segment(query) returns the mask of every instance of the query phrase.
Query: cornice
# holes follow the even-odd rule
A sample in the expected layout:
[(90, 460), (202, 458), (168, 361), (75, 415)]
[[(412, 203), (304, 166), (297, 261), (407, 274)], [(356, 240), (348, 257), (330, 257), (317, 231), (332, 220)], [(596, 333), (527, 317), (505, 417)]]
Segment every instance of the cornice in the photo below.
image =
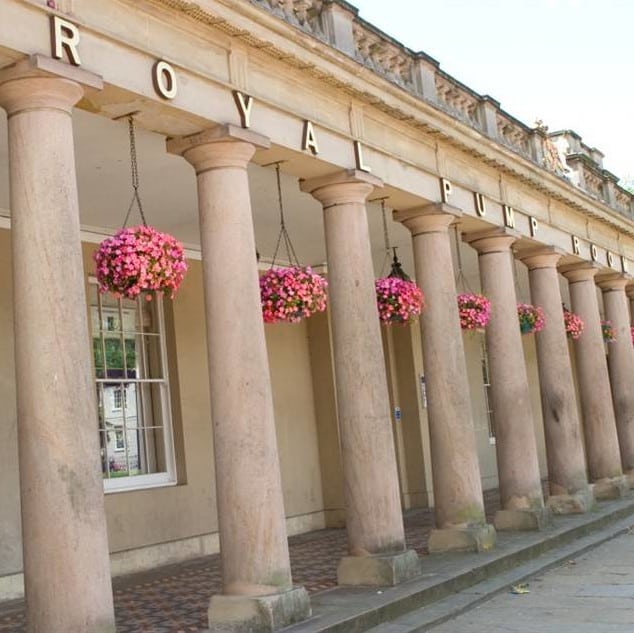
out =
[[(634, 222), (606, 204), (523, 156), (511, 148), (495, 140), (447, 113), (437, 104), (418, 95), (413, 94), (364, 66), (359, 62), (310, 33), (288, 23), (247, 0), (203, 0), (197, 3), (186, 0), (146, 0), (145, 4), (164, 8), (185, 17), (195, 23), (219, 30), (244, 42), (247, 46), (284, 64), (302, 71), (314, 78), (329, 85), (401, 122), (411, 126), (456, 148), (517, 179), (554, 199), (566, 204), (587, 216), (604, 223), (623, 233), (634, 236)], [(271, 40), (255, 34), (247, 26), (249, 22), (255, 22), (269, 31)], [(385, 152), (383, 147), (373, 147), (376, 151)], [(138, 10), (141, 3), (135, 2), (135, 6)], [(341, 78), (342, 71), (347, 77)]]

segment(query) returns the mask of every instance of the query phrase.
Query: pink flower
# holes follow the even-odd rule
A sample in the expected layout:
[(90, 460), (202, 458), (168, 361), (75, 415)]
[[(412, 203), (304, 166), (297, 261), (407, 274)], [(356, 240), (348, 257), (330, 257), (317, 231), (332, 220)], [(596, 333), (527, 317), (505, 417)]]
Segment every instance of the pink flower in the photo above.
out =
[(601, 325), (603, 338), (606, 343), (611, 343), (616, 341), (616, 334), (613, 327), (611, 321), (607, 320), (602, 320)]
[(172, 299), (183, 281), (187, 266), (182, 245), (173, 236), (162, 233), (151, 227), (142, 225), (122, 229), (113, 236), (102, 241), (94, 256), (97, 278), (101, 293), (110, 292), (117, 296), (133, 299), (143, 292), (156, 291), (160, 292), (167, 291)]
[(542, 307), (526, 304), (517, 304), (517, 310), (520, 328), (522, 334), (530, 334), (540, 332), (545, 326), (545, 319)]
[(319, 275), (313, 272), (311, 268), (293, 267), (289, 268), (271, 268), (260, 277), (260, 289), (264, 323), (274, 323), (278, 322), (297, 323), (317, 312), (322, 312), (326, 309), (327, 301), (327, 281)]
[(482, 329), (487, 326), (491, 315), (491, 304), (489, 300), (482, 295), (469, 293), (458, 294), (457, 299), (460, 317), (460, 324), (462, 329), (471, 330)]
[(423, 293), (414, 282), (404, 280), (397, 277), (388, 277), (375, 280), (375, 286), (379, 316), (383, 324), (389, 324), (396, 323), (405, 325), (416, 320), (421, 313), (424, 303)]
[(565, 326), (568, 337), (574, 340), (579, 339), (584, 329), (584, 323), (578, 315), (568, 310), (564, 306), (563, 313)]

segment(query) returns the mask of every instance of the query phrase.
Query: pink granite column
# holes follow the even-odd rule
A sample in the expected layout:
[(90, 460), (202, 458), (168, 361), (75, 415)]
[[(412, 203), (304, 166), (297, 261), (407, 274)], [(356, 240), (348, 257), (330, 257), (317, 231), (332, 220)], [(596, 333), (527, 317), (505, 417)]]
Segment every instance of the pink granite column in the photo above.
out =
[(596, 499), (610, 499), (622, 496), (627, 488), (627, 483), (623, 475), (613, 404), (600, 320), (596, 286), (594, 278), (598, 269), (586, 263), (563, 266), (562, 272), (569, 282), (572, 311), (578, 314), (584, 322), (584, 331), (580, 338), (574, 342), (579, 391), (583, 416), (583, 426), (586, 440), (585, 445), (590, 480), (594, 485), (594, 494)]
[(415, 552), (406, 550), (386, 375), (374, 283), (374, 274), (366, 208), (366, 198), (382, 181), (363, 172), (351, 170), (302, 182), (301, 189), (309, 193), (323, 205), (329, 284), (329, 307), (331, 316), (338, 415), (340, 430), (349, 555), (343, 558), (338, 569), (339, 584), (395, 584), (408, 579), (419, 572), (419, 562)]
[(523, 348), (517, 314), (517, 304), (511, 247), (518, 237), (502, 227), (464, 235), (464, 240), (477, 250), (483, 294), (492, 302), (491, 318), (486, 330), (486, 345), (491, 377), (492, 406), (495, 416), (496, 449), (501, 506), (495, 517), (495, 528), (511, 530), (540, 529), (548, 523), (548, 513), (544, 507), (534, 426)]
[[(23, 549), (27, 621), (26, 628), (29, 633), (114, 633), (115, 628), (93, 374), (88, 329), (84, 270), (82, 257), (72, 124), (73, 106), (84, 96), (83, 86), (101, 88), (101, 78), (44, 58), (36, 57), (0, 71), (0, 104), (8, 113), (8, 130), (15, 348), (18, 420), (18, 438)], [(43, 63), (51, 72), (45, 73), (39, 69)]]
[(625, 289), (630, 280), (620, 275), (615, 275), (601, 280), (598, 284), (603, 291), (603, 300), (606, 319), (611, 320), (617, 339), (608, 346), (608, 362), (610, 381), (623, 471), (627, 476), (630, 487), (634, 487), (634, 347), (632, 343), (630, 328), (629, 302)]
[(428, 544), (430, 551), (465, 550), (488, 550), (495, 544), (495, 529), (486, 523), (483, 502), (481, 479), (475, 440), (465, 357), (456, 299), (456, 290), (448, 229), (460, 211), (445, 204), (431, 204), (425, 207), (397, 212), (394, 216), (412, 232), (416, 279), (424, 293), (426, 305), (420, 320), (428, 401), (428, 414), (431, 449), (436, 528), (432, 532)]
[(257, 632), (275, 630), (307, 617), (310, 612), (308, 596), (304, 588), (292, 586), (269, 368), (261, 306), (247, 167), (256, 149), (269, 146), (268, 139), (252, 132), (231, 126), (220, 126), (209, 131), (168, 141), (168, 150), (183, 157), (194, 166), (197, 176), (206, 317), (211, 406), (213, 429), (217, 503), (223, 579), (223, 595), (212, 596), (209, 612), (210, 630)]
[(529, 269), (529, 279), (532, 303), (543, 308), (546, 325), (542, 331), (536, 334), (536, 341), (541, 400), (545, 435), (550, 495), (546, 503), (553, 513), (562, 514), (587, 512), (593, 504), (593, 496), (588, 484), (580, 421), (577, 405), (573, 374), (564, 322), (557, 264), (562, 254), (551, 247), (541, 247), (524, 253), (520, 257)]

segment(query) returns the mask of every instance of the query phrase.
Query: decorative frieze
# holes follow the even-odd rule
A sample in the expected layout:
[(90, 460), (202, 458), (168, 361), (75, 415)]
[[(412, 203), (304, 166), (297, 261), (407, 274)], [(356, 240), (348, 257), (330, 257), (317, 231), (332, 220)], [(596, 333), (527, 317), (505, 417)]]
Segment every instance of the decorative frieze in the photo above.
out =
[(617, 205), (607, 194), (605, 183), (601, 176), (586, 170), (582, 174), (567, 164), (566, 156), (580, 153), (601, 170), (603, 153), (582, 143), (580, 137), (570, 130), (547, 135), (545, 126), (539, 121), (534, 129), (512, 117), (499, 108), (499, 103), (489, 97), (479, 95), (449, 75), (439, 70), (437, 62), (404, 46), (358, 16), (358, 10), (344, 0), (250, 0), (255, 4), (268, 10), (287, 22), (306, 31), (352, 57), (372, 71), (498, 142), (525, 158), (569, 181), (592, 196), (609, 204), (616, 210), (628, 215), (632, 214), (632, 196), (622, 189)]

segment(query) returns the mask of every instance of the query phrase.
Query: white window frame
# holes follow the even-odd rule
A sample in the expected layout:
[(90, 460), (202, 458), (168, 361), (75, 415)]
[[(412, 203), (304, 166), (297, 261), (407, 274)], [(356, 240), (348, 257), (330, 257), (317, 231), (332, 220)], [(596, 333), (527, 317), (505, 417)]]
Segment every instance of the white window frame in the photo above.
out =
[[(163, 425), (162, 435), (165, 454), (166, 472), (111, 478), (104, 477), (104, 493), (124, 492), (152, 488), (173, 486), (177, 484), (173, 426), (171, 411), (170, 382), (167, 353), (165, 322), (163, 300), (154, 298), (156, 312), (160, 359), (163, 377), (159, 379), (124, 378), (119, 382), (126, 383), (148, 384), (153, 383), (161, 385), (160, 394), (160, 404), (162, 413)], [(98, 305), (94, 306), (99, 312), (98, 322), (102, 331), (106, 332), (111, 331), (104, 327), (100, 295), (99, 294)], [(97, 378), (96, 373), (93, 366), (93, 379), (96, 385), (113, 382), (112, 378)], [(105, 431), (105, 460), (108, 465), (109, 459), (107, 444), (107, 430), (98, 427), (97, 432), (101, 433)], [(122, 328), (124, 323), (121, 303), (119, 303), (119, 322)], [(97, 279), (91, 276), (89, 280), (90, 287), (98, 288)], [(90, 329), (91, 333), (91, 355), (94, 332), (91, 313)], [(135, 335), (144, 333), (142, 318), (140, 318), (140, 330), (135, 330)], [(125, 408), (126, 396), (122, 395), (123, 410), (125, 415)], [(139, 297), (136, 302), (144, 301), (143, 297)], [(127, 431), (123, 427), (124, 437)], [(143, 343), (145, 338), (141, 337)], [(123, 352), (125, 355), (125, 344)]]
[[(128, 390), (126, 390), (120, 386), (113, 388), (112, 397), (112, 411), (119, 411), (123, 409), (124, 405), (124, 394)], [(119, 396), (119, 403), (117, 406), (117, 396)]]
[[(124, 451), (125, 449), (125, 432), (123, 428), (114, 430), (115, 440), (115, 446), (114, 450), (117, 452)], [(119, 434), (121, 437), (121, 446), (119, 446)]]

